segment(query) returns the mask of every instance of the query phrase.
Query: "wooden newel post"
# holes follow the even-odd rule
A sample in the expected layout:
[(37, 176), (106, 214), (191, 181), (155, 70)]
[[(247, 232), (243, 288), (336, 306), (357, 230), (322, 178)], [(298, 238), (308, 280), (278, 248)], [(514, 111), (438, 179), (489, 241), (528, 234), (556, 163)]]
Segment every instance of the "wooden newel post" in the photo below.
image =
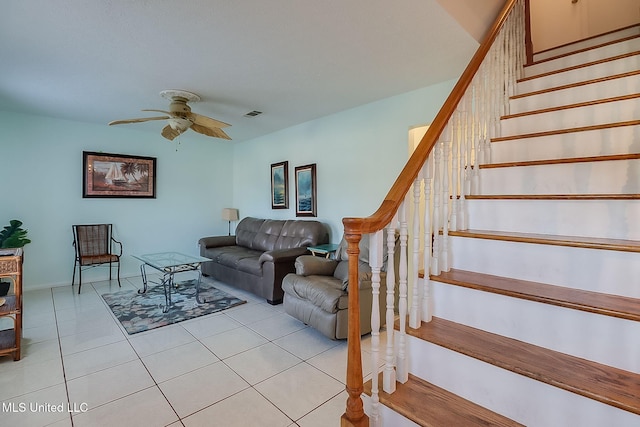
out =
[(346, 231), (345, 238), (348, 243), (349, 281), (348, 312), (348, 351), (346, 389), (348, 396), (346, 404), (346, 411), (341, 418), (341, 427), (369, 427), (369, 420), (364, 411), (361, 395), (363, 391), (363, 382), (360, 337), (360, 324), (358, 274), (359, 243), (361, 239), (361, 234), (350, 234)]

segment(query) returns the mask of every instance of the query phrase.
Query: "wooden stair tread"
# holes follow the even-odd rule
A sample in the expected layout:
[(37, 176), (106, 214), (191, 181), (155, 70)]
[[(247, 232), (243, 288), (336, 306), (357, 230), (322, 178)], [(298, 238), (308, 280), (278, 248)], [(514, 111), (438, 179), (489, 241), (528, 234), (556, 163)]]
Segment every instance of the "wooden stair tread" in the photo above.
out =
[(631, 160), (640, 159), (640, 153), (631, 153), (627, 154), (605, 155), (565, 158), (521, 161), (505, 162), (499, 163), (483, 164), (479, 165), (480, 169), (493, 168), (514, 167), (558, 164), (579, 163), (589, 162), (606, 161)]
[[(446, 426), (521, 426), (523, 425), (487, 409), (413, 375), (409, 373), (409, 380), (404, 384), (396, 383), (396, 392), (390, 395), (381, 390), (379, 392), (379, 399), (381, 403), (397, 412), (421, 426), (431, 426), (435, 427)], [(371, 379), (364, 386), (364, 393), (371, 395)], [(379, 384), (382, 384), (382, 374), (379, 374)]]
[(535, 110), (526, 111), (519, 113), (501, 116), (500, 119), (505, 120), (522, 117), (559, 111), (595, 105), (635, 99), (640, 98), (640, 94), (638, 93), (624, 95), (607, 98), (601, 98), (589, 101), (563, 105), (546, 108)]
[(467, 230), (465, 231), (448, 231), (449, 236), (455, 236), (517, 242), (539, 244), (595, 249), (624, 251), (627, 252), (640, 252), (640, 241), (577, 236), (566, 236), (539, 234), (531, 233), (509, 232), (482, 230)]
[[(640, 415), (640, 375), (634, 373), (558, 352), (435, 317), (431, 322), (422, 324), (418, 329), (407, 328), (407, 334), (513, 372), (586, 397)], [(399, 326), (399, 320), (396, 320), (396, 330)]]
[(600, 37), (636, 27), (640, 27), (640, 23), (635, 23), (637, 24), (632, 24), (625, 27), (619, 28), (614, 29), (606, 32), (586, 37), (573, 41), (568, 42), (563, 44), (538, 51), (537, 51), (532, 54), (537, 55), (560, 48), (562, 48), (580, 43)]
[(640, 125), (640, 120), (633, 120), (629, 121), (594, 125), (577, 127), (546, 131), (512, 135), (492, 138), (490, 140), (492, 143), (497, 142), (510, 141), (510, 140), (558, 135), (569, 133), (589, 131), (599, 130), (627, 126), (635, 126)]
[(471, 200), (640, 200), (640, 194), (514, 194), (509, 194), (507, 195), (466, 195), (464, 199)]
[(587, 80), (579, 82), (552, 87), (534, 91), (515, 95), (511, 96), (510, 99), (517, 99), (524, 98), (536, 95), (558, 91), (597, 83), (619, 79), (632, 76), (640, 75), (640, 70), (623, 73)]
[[(462, 270), (452, 269), (448, 272), (443, 272), (437, 276), (430, 276), (431, 280), (497, 294), (589, 312), (636, 321), (640, 321), (640, 299), (564, 287), (492, 275)], [(422, 271), (420, 277), (425, 275)]]
[(539, 78), (574, 70), (584, 68), (617, 60), (635, 56), (640, 55), (640, 51), (634, 51), (601, 59), (572, 66), (551, 71), (531, 76), (521, 78), (517, 80), (518, 83)]
[(640, 38), (640, 34), (636, 34), (614, 40), (612, 40), (595, 45), (582, 48), (569, 52), (557, 55), (547, 58), (536, 61), (525, 65), (525, 67), (529, 67), (534, 65), (543, 63), (561, 58), (567, 57), (576, 54), (581, 53), (600, 48), (635, 39)]

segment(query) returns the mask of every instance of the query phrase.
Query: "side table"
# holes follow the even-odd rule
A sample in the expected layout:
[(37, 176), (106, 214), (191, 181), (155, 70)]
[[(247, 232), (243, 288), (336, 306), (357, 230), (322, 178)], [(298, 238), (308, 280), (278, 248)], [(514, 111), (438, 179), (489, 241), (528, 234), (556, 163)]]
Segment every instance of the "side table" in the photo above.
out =
[(13, 282), (13, 293), (3, 297), (5, 300), (4, 304), (0, 307), (0, 317), (8, 317), (13, 318), (14, 328), (0, 331), (0, 356), (12, 354), (14, 361), (20, 360), (21, 354), (22, 318), (22, 272), (23, 252), (22, 248), (14, 248), (10, 249), (0, 249), (0, 278), (11, 278)]
[(339, 246), (338, 244), (324, 244), (306, 248), (311, 252), (312, 255), (317, 256), (322, 256), (326, 258), (330, 258), (331, 254), (334, 254), (337, 250)]

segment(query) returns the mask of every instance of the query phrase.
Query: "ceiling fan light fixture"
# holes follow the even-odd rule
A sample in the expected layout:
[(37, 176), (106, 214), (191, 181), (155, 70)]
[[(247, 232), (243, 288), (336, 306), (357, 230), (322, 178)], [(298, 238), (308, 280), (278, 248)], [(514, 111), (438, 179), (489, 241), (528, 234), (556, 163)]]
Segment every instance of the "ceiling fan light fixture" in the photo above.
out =
[(168, 118), (168, 123), (171, 127), (173, 129), (181, 133), (187, 130), (192, 124), (192, 122), (186, 119), (174, 117), (169, 119)]

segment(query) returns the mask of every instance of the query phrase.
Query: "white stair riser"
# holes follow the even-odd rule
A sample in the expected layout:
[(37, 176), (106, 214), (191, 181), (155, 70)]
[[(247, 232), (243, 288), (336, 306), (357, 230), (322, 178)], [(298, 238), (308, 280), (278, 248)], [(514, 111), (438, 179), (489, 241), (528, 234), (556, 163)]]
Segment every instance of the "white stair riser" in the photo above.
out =
[(640, 75), (634, 75), (586, 85), (582, 85), (560, 90), (538, 94), (510, 100), (510, 114), (514, 114), (548, 108), (614, 97), (627, 95), (631, 93), (636, 93), (640, 92)]
[(530, 301), (437, 282), (431, 281), (433, 298), (434, 316), (557, 351), (640, 374), (640, 327), (638, 322)]
[(524, 68), (525, 76), (528, 77), (537, 75), (582, 64), (595, 61), (604, 58), (610, 58), (619, 55), (635, 51), (640, 50), (640, 38), (635, 38), (581, 52), (576, 53), (528, 66)]
[(557, 194), (640, 194), (640, 159), (628, 160), (606, 161), (515, 167), (480, 169), (480, 194), (485, 195)]
[(605, 124), (640, 119), (640, 98), (628, 99), (554, 111), (505, 119), (500, 120), (501, 136), (508, 136), (525, 134), (601, 124)]
[(534, 62), (564, 54), (570, 53), (574, 51), (599, 45), (608, 42), (631, 36), (640, 34), (640, 26), (635, 26), (622, 30), (610, 33), (578, 42), (566, 45), (553, 49), (547, 50), (543, 52), (534, 54), (533, 58)]
[(627, 153), (640, 153), (640, 126), (625, 126), (581, 132), (567, 133), (547, 136), (501, 141), (491, 143), (491, 163), (497, 163), (518, 161), (537, 160), (622, 154)]
[(466, 209), (469, 229), (473, 229), (571, 236), (583, 235), (587, 233), (591, 237), (633, 240), (640, 240), (640, 200), (496, 200), (466, 200)]
[(619, 427), (637, 426), (638, 416), (601, 403), (502, 369), (415, 338), (409, 336), (410, 371), (420, 377), (452, 392), (530, 427), (566, 426), (597, 427), (608, 425)]
[(474, 271), (489, 274), (598, 292), (640, 298), (640, 253), (549, 245), (502, 241), (485, 239), (450, 236), (450, 266), (457, 269)]
[(595, 65), (575, 69), (519, 82), (516, 87), (516, 93), (521, 94), (549, 88), (583, 81), (633, 71), (640, 69), (640, 56), (636, 55)]

